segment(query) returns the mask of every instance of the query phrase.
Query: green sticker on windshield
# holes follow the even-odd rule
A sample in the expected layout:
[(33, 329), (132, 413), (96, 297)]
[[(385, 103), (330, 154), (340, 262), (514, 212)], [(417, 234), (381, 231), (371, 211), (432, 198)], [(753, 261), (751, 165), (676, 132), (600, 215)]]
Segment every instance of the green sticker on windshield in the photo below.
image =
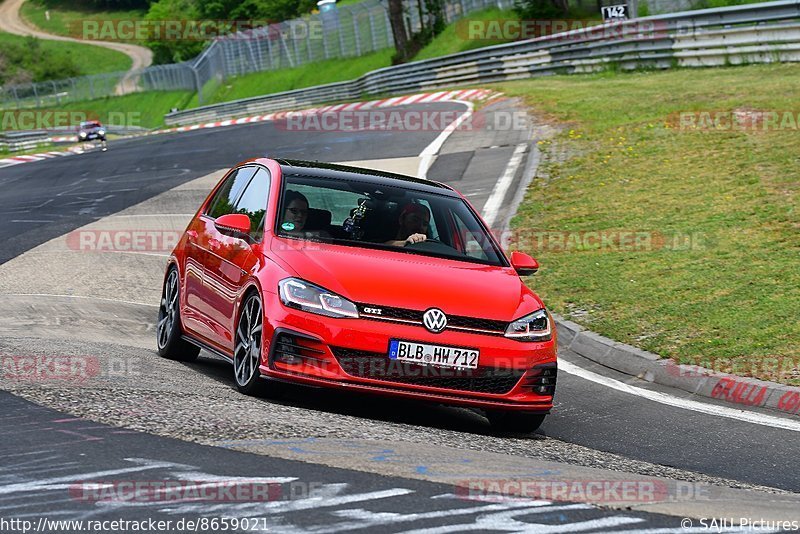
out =
[(281, 225), (281, 228), (286, 231), (291, 231), (295, 229), (295, 224), (290, 222), (286, 222)]

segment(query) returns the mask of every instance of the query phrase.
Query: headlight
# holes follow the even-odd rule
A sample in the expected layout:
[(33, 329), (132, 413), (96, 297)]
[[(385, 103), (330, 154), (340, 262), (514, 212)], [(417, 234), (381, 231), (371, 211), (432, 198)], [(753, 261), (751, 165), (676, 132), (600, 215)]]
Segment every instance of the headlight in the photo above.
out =
[(83, 132), (83, 131), (79, 133), (79, 136), (82, 137), (86, 137), (86, 132)]
[(101, 129), (97, 131), (98, 135), (103, 136), (105, 135), (105, 130)]
[(511, 323), (506, 330), (505, 337), (512, 338), (521, 341), (547, 341), (552, 339), (552, 331), (549, 317), (545, 309), (541, 309)]
[(358, 318), (359, 316), (356, 305), (343, 297), (317, 286), (296, 278), (288, 278), (278, 282), (280, 298), (284, 305), (309, 312), (331, 317), (344, 318)]

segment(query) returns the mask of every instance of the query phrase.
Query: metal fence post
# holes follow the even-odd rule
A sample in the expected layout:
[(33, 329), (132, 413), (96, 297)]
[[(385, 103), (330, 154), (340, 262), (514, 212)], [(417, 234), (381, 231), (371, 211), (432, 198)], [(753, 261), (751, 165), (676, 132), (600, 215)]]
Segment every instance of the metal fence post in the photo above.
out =
[(298, 47), (297, 40), (295, 37), (295, 32), (294, 32), (292, 24), (289, 24), (289, 39), (292, 44), (292, 48), (294, 53), (294, 57), (296, 65), (297, 66), (301, 65), (303, 62), (301, 57), (298, 51)]
[(307, 20), (306, 35), (306, 42), (308, 62), (310, 63), (313, 62), (312, 39), (311, 34), (313, 26), (311, 17)]
[(273, 61), (272, 40), (271, 34), (271, 30), (268, 29), (266, 38), (267, 40), (268, 56), (270, 60), (269, 69), (270, 70), (272, 70)]
[(360, 39), (359, 22), (355, 14), (354, 9), (351, 13), (351, 18), (353, 26), (353, 30), (355, 37), (356, 56), (361, 56), (361, 46)]
[(340, 47), (340, 53), (338, 57), (346, 57), (345, 47), (343, 38), (343, 34), (341, 24), (341, 20), (340, 23), (337, 33)]
[(198, 96), (198, 105), (202, 106), (203, 104), (202, 86), (200, 80), (198, 69), (196, 69), (193, 65), (189, 65), (189, 69), (190, 68), (194, 76), (194, 80), (195, 86)]
[(378, 42), (375, 25), (373, 19), (372, 10), (368, 9), (367, 11), (371, 40), (371, 44), (370, 51), (374, 51), (378, 50)]

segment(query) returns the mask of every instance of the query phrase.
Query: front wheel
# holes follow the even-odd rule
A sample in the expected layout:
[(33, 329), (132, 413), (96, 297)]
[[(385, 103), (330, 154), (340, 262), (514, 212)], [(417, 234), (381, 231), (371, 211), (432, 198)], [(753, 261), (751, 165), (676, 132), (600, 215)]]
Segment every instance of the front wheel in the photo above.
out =
[(194, 361), (198, 356), (200, 348), (182, 339), (182, 335), (180, 323), (179, 294), (180, 286), (177, 268), (171, 267), (165, 280), (161, 302), (159, 307), (157, 329), (156, 327), (158, 355), (170, 359), (182, 361)]
[(263, 322), (262, 301), (258, 294), (253, 293), (245, 301), (240, 313), (236, 335), (236, 342), (234, 352), (234, 376), (237, 388), (240, 392), (250, 395), (254, 395), (258, 393), (262, 386), (259, 369), (261, 357)]
[(501, 432), (516, 433), (523, 433), (527, 434), (532, 433), (538, 429), (545, 420), (546, 414), (542, 414), (519, 412), (502, 412), (488, 412), (487, 417), (493, 428)]

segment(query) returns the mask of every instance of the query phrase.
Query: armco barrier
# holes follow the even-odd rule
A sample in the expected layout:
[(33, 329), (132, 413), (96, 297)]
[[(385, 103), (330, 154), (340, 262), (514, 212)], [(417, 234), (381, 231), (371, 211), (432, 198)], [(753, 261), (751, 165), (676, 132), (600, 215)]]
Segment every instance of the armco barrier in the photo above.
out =
[(349, 100), (364, 95), (397, 94), (464, 85), (514, 80), (549, 74), (594, 72), (612, 66), (622, 69), (706, 66), (743, 63), (759, 63), (800, 61), (800, 0), (785, 0), (772, 2), (676, 13), (599, 26), (593, 31), (577, 30), (534, 39), (487, 47), (433, 59), (374, 70), (355, 80), (239, 100), (167, 114), (164, 121), (171, 126), (226, 119), (249, 114), (272, 112), (340, 100)]
[(24, 150), (28, 150), (49, 144), (49, 133), (43, 130), (37, 130), (35, 131), (23, 131), (3, 132), (0, 136), (0, 149), (5, 149), (10, 152), (15, 152)]

